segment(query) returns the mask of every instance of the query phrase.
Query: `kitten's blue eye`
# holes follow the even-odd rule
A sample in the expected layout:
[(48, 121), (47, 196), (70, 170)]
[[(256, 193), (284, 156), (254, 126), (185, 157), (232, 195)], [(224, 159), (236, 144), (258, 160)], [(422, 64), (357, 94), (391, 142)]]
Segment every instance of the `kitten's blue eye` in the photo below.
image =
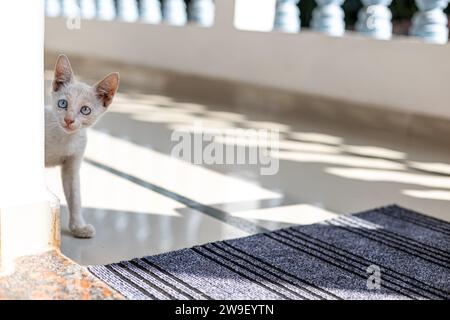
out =
[(64, 109), (66, 109), (68, 105), (68, 104), (67, 100), (63, 99), (60, 99), (58, 102), (58, 107)]
[(91, 108), (90, 108), (87, 106), (83, 106), (80, 111), (83, 115), (87, 116), (87, 115), (91, 114)]

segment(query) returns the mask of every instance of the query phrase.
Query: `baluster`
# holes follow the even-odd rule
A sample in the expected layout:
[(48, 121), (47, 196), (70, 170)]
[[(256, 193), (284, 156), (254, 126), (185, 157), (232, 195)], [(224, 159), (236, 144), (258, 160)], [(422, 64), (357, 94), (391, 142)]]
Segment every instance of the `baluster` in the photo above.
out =
[(61, 15), (62, 11), (61, 5), (61, 1), (59, 0), (46, 0), (46, 15), (50, 17), (57, 17)]
[(63, 16), (68, 17), (79, 17), (80, 13), (80, 8), (78, 3), (77, 0), (63, 0), (62, 3), (63, 4), (62, 9)]
[(137, 0), (119, 0), (118, 3), (118, 15), (121, 20), (129, 22), (134, 22), (138, 20), (139, 18), (139, 13)]
[(419, 10), (413, 17), (412, 22), (412, 26), (410, 30), (410, 34), (421, 38), (428, 42), (444, 44), (448, 42), (448, 19), (443, 11), (447, 6), (450, 0), (415, 0)]
[(161, 22), (162, 18), (161, 9), (161, 5), (159, 0), (141, 0), (141, 21), (153, 24), (157, 24)]
[(97, 15), (99, 19), (108, 21), (113, 20), (116, 18), (116, 11), (115, 4), (114, 0), (97, 0)]
[(96, 16), (97, 11), (96, 4), (95, 0), (80, 0), (81, 17), (84, 19), (94, 19)]
[(163, 0), (162, 10), (163, 20), (167, 23), (173, 25), (185, 25), (187, 22), (187, 14), (186, 5), (184, 0)]
[(312, 17), (312, 28), (317, 31), (322, 32), (328, 35), (333, 36), (342, 36), (345, 32), (345, 24), (344, 20), (345, 14), (341, 6), (345, 0), (316, 0), (318, 6), (313, 10)]
[(358, 13), (358, 20), (356, 24), (356, 30), (365, 35), (378, 39), (382, 39), (389, 40), (392, 36), (392, 13), (388, 7), (392, 2), (392, 0), (362, 0), (364, 6)]
[(211, 26), (214, 22), (215, 12), (215, 5), (213, 0), (191, 0), (189, 8), (189, 13), (190, 19), (199, 25), (207, 27), (207, 26)]
[(299, 0), (277, 0), (276, 3), (275, 13), (274, 28), (275, 30), (283, 32), (290, 32), (294, 33), (299, 32), (301, 28), (300, 11), (298, 6)]

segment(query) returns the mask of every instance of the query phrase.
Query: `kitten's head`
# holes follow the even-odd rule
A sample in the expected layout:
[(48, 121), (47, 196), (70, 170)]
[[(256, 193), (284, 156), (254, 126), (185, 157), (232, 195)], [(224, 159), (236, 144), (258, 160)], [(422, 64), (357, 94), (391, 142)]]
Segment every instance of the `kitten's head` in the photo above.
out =
[(103, 80), (92, 86), (79, 82), (75, 81), (73, 72), (68, 58), (64, 55), (60, 55), (57, 60), (52, 88), (52, 108), (58, 122), (65, 132), (69, 134), (76, 132), (81, 129), (89, 127), (93, 125), (107, 109), (111, 103), (117, 91), (119, 84), (119, 73), (112, 73), (106, 76)]

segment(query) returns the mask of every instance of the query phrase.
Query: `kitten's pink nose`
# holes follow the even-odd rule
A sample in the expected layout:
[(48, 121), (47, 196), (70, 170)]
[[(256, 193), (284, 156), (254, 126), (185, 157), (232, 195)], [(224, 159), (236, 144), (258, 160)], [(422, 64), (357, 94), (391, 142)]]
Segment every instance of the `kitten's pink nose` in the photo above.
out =
[(66, 117), (65, 119), (64, 117), (64, 121), (66, 124), (68, 126), (74, 123), (74, 120), (71, 119)]

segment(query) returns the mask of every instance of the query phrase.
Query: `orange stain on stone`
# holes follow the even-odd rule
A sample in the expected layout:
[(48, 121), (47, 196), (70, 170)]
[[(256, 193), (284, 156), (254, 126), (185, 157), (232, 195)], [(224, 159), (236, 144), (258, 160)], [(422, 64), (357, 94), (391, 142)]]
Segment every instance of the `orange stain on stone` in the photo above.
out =
[(106, 297), (110, 297), (112, 293), (111, 292), (111, 291), (106, 288), (104, 288), (102, 293), (104, 293), (102, 294)]
[(86, 289), (90, 288), (91, 284), (91, 282), (86, 279), (82, 279), (80, 282), (81, 288)]
[(105, 299), (125, 299), (121, 295), (109, 289), (107, 285), (96, 278), (87, 271), (87, 269), (66, 258), (57, 251), (53, 251), (40, 255), (21, 258), (16, 261), (15, 272), (8, 276), (0, 277), (0, 300), (13, 299), (29, 299), (38, 300), (49, 299), (53, 300), (62, 299), (78, 300)]

